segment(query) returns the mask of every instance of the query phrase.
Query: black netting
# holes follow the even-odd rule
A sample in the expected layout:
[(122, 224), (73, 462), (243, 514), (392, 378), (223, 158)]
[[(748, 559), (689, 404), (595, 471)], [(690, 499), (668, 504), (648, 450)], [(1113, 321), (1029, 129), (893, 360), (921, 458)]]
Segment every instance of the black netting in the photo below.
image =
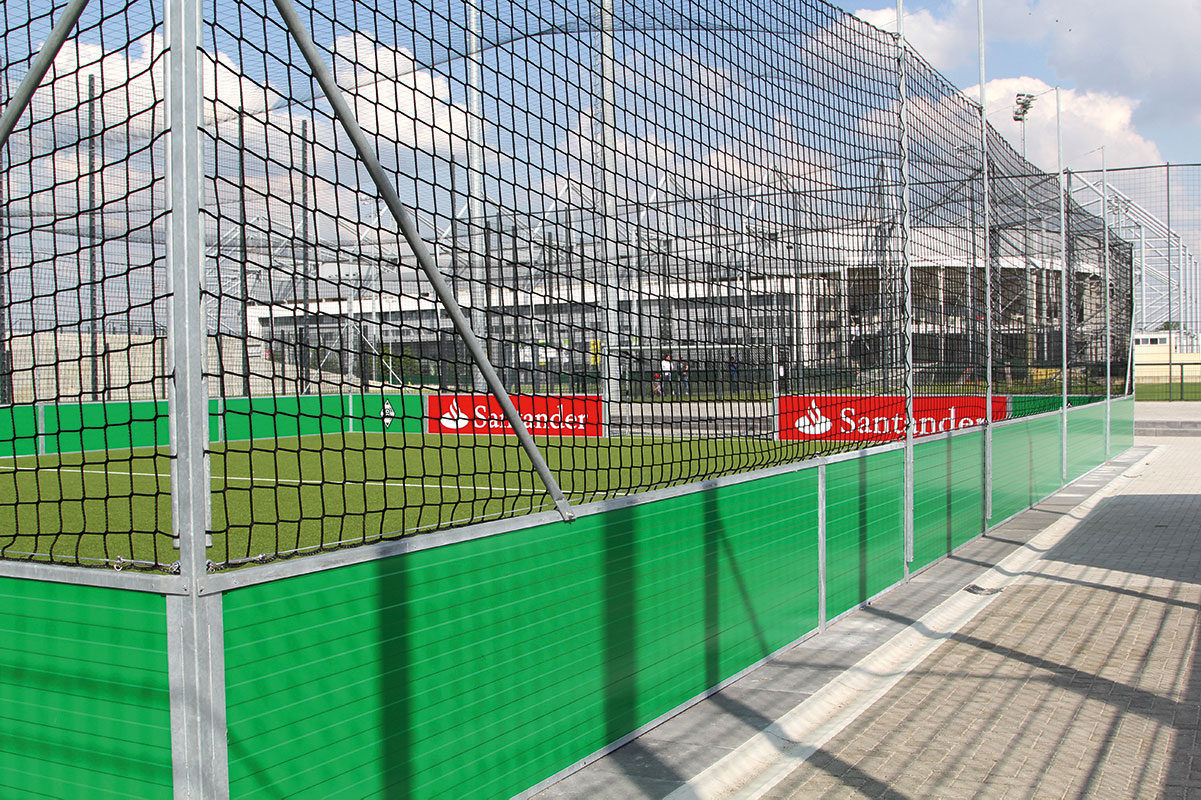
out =
[[(162, 10), (156, 3), (92, 0), (0, 153), (0, 408), (0, 544), (4, 558), (35, 557), (88, 564), (130, 561), (162, 566), (176, 560), (170, 537), (170, 464), (167, 456), (165, 256), (162, 164), (164, 148)], [(13, 3), (4, 5), (2, 103), (6, 108), (61, 8)]]
[[(1125, 389), (1132, 265), (1142, 264), (1128, 227), (1108, 225), (1075, 175), (1061, 238), (1059, 176), (1039, 172), (990, 128), (983, 148), (979, 108), (892, 36), (819, 2), (697, 5), (691, 3), (304, 2), (296, 9), (440, 272), (570, 504), (585, 503), (903, 439), (906, 384), (917, 394), (918, 433), (980, 425), (991, 383), (997, 418), (1051, 410), (1063, 390), (1066, 319), (1069, 392), (1087, 398)], [(202, 33), (204, 302), (210, 430), (212, 560), (219, 567), (553, 509), (547, 488), (502, 417), (502, 408), (274, 4), (221, 0), (206, 5)], [(157, 5), (94, 2), (5, 149), (0, 401), (12, 410), (0, 499), (11, 535), (5, 555), (170, 564), (163, 159), (163, 46)], [(5, 8), (6, 91), (10, 97), (55, 15)], [(1105, 331), (1105, 242), (1109, 242), (1109, 348)]]

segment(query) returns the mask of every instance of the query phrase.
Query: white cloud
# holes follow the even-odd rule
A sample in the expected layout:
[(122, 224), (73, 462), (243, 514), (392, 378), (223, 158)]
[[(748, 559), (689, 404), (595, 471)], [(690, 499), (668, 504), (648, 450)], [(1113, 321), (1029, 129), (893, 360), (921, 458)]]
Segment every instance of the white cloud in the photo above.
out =
[[(968, 64), (976, 58), (977, 48), (977, 27), (975, 6), (962, 1), (954, 3), (948, 13), (942, 16), (936, 16), (928, 9), (922, 9), (906, 14), (904, 23), (906, 40), (924, 58), (942, 72)], [(893, 32), (897, 31), (895, 6), (876, 10), (862, 9), (854, 12), (855, 16), (877, 27)]]
[(337, 38), (334, 47), (334, 64), (336, 80), (348, 95), (358, 122), (365, 131), (427, 151), (446, 151), (462, 148), (468, 133), (468, 112), (462, 105), (451, 102), (450, 82), (418, 68), (412, 53), (404, 48), (396, 49), (381, 45), (362, 33)]
[[(57, 54), (44, 84), (35, 94), (35, 108), (59, 110), (81, 105), (81, 111), (69, 119), (83, 130), (88, 128), (89, 80), (96, 94), (98, 126), (132, 137), (147, 136), (162, 130), (166, 120), (164, 112), (150, 113), (164, 98), (167, 57), (164, 39), (156, 34), (147, 34), (128, 49), (106, 51), (99, 45), (82, 43), (74, 39), (67, 41)], [(280, 98), (274, 90), (244, 75), (227, 55), (201, 52), (201, 69), (204, 97), (204, 124), (211, 125), (217, 120), (233, 116), (239, 108), (249, 113), (259, 113), (271, 107)]]
[(1196, 79), (1201, 70), (1201, 49), (1197, 45), (1197, 33), (1201, 28), (1201, 4), (1176, 0), (1145, 0), (1135, 3), (1112, 0), (1046, 0), (1035, 5), (1032, 16), (1048, 43), (1048, 61), (1057, 74), (1073, 79), (1078, 87), (1134, 96), (1144, 100), (1139, 114), (1149, 119), (1175, 116), (1201, 122), (1201, 85)]
[[(1100, 159), (1097, 149), (1104, 145), (1108, 167), (1114, 167), (1161, 163), (1163, 159), (1155, 143), (1147, 140), (1133, 126), (1133, 117), (1139, 101), (1126, 97), (1098, 92), (1066, 89), (1060, 91), (1062, 118), (1063, 152), (1065, 166), (1079, 169), (1099, 167)], [(991, 80), (985, 92), (989, 103), (989, 122), (1020, 151), (1021, 124), (1012, 120), (1012, 101), (1018, 91), (1039, 95), (1027, 117), (1026, 134), (1028, 160), (1045, 170), (1053, 171), (1057, 168), (1056, 102), (1054, 89), (1043, 81), (1028, 77)], [(968, 88), (966, 94), (974, 98), (979, 97), (979, 86)]]
[[(985, 6), (988, 72), (1016, 75), (1011, 66), (1020, 58), (1025, 65), (1020, 71), (1040, 76), (1047, 83), (1071, 86), (1085, 97), (1129, 100), (1133, 126), (1196, 124), (1201, 121), (1201, 49), (1196, 44), (1196, 32), (1201, 29), (1201, 3), (1175, 0), (1145, 0), (1136, 4), (1125, 0), (1014, 0)], [(970, 0), (955, 1), (905, 14), (905, 36), (918, 52), (944, 74), (972, 67), (977, 57), (976, 8)], [(895, 7), (856, 11), (856, 15), (873, 24), (895, 31)], [(1112, 103), (1101, 100), (1100, 117), (1111, 123), (1116, 113)], [(1113, 144), (1124, 149), (1132, 143), (1124, 141)]]

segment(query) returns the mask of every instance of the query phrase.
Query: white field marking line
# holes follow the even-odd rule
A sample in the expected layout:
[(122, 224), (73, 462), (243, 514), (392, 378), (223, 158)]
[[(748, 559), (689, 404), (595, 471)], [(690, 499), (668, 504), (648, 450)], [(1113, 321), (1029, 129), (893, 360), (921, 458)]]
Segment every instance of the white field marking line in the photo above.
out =
[[(667, 796), (664, 800), (760, 800), (804, 761), (853, 722), (964, 625), (990, 605), (999, 594), (979, 595), (958, 591), (777, 720)], [(1160, 447), (1130, 466), (1112, 482), (970, 583), (986, 588), (1002, 588), (1018, 580), (1051, 548), (1075, 528), (1101, 500), (1118, 493), (1139, 475), (1130, 475), (1161, 453)]]
[[(506, 493), (533, 494), (546, 490), (488, 486), (411, 482), (373, 481), (342, 481), (342, 483), (387, 487), (465, 489), (480, 491), (498, 491)], [(155, 477), (159, 479), (170, 479), (170, 474), (103, 469), (87, 469), (70, 465), (35, 467), (19, 467), (7, 465), (0, 465), (0, 469), (14, 472), (63, 471), (67, 470), (90, 474), (118, 475), (136, 477)], [(212, 480), (230, 482), (245, 482), (278, 485), (322, 485), (339, 483), (333, 480), (325, 481), (307, 479), (275, 478), (213, 475)]]

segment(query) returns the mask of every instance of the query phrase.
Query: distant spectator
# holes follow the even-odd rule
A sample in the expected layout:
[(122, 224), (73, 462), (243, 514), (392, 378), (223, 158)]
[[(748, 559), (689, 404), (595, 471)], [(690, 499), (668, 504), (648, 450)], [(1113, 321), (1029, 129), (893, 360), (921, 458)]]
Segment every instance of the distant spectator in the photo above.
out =
[(729, 378), (731, 391), (734, 391), (737, 385), (739, 364), (734, 356), (731, 356), (728, 363)]
[(690, 366), (689, 362), (685, 361), (681, 364), (680, 373), (680, 378), (681, 392), (683, 396), (690, 396)]
[(672, 396), (674, 391), (672, 382), (673, 378), (674, 364), (670, 353), (666, 353), (663, 357), (660, 368), (661, 378), (664, 396)]

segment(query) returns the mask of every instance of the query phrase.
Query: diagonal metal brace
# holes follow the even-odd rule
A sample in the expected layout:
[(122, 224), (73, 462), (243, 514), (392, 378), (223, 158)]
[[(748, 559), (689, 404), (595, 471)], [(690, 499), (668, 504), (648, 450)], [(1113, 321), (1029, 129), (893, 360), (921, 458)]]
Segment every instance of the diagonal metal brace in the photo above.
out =
[(564, 520), (570, 521), (576, 518), (566, 498), (469, 324), (386, 173), (346, 101), (290, 0), (274, 0), (275, 5), (342, 125), (367, 169), (377, 189), (397, 222), (407, 242), (485, 381), (502, 408), (504, 415), (513, 429)]
[(89, 0), (71, 0), (55, 24), (50, 35), (44, 43), (0, 118), (0, 150), (4, 147), (17, 122), (28, 106), (34, 93), (41, 83), (69, 34), (88, 4)]

